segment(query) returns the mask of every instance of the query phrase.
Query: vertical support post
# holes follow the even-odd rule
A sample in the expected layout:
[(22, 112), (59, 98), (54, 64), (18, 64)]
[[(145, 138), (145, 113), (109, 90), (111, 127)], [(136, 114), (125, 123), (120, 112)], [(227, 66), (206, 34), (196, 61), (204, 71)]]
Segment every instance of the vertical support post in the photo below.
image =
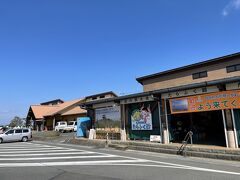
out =
[(166, 101), (164, 98), (159, 105), (160, 110), (159, 108), (160, 125), (161, 131), (162, 137), (161, 135), (162, 143), (164, 144), (168, 144), (169, 142), (168, 124), (167, 109), (166, 105)]
[(124, 111), (125, 115), (124, 114), (125, 120), (124, 118), (125, 125), (126, 139), (129, 139), (130, 135), (130, 131), (131, 125), (129, 125), (129, 119), (128, 118), (129, 114), (128, 116), (129, 109), (128, 111), (129, 105), (126, 104), (125, 107)]
[(193, 137), (193, 132), (191, 130), (189, 133), (191, 146), (193, 144), (193, 140), (192, 135)]
[(41, 131), (45, 130), (44, 129), (45, 120), (43, 119), (41, 123), (40, 130)]
[(53, 132), (55, 129), (55, 116), (53, 119)]
[(121, 110), (120, 115), (121, 113), (121, 127), (120, 131), (121, 141), (126, 141), (127, 140), (126, 136), (127, 138), (126, 134), (125, 123), (125, 104), (120, 104)]
[(232, 117), (233, 125), (235, 140), (235, 145), (237, 149), (238, 147), (238, 139), (236, 129), (235, 118), (234, 114), (234, 110), (232, 109), (231, 108)]
[(163, 142), (163, 137), (162, 126), (162, 122), (161, 118), (162, 120), (161, 115), (161, 109), (160, 102), (158, 99), (159, 116), (159, 124), (160, 138), (162, 144)]
[(224, 127), (225, 137), (226, 143), (226, 147), (229, 148), (228, 141), (227, 132), (226, 127), (225, 114), (223, 109), (222, 111), (223, 123)]
[(108, 147), (109, 143), (109, 133), (107, 131), (106, 138), (106, 143), (105, 147)]
[(168, 117), (167, 106), (166, 99), (164, 99), (165, 113), (166, 122), (167, 134), (167, 142), (168, 144), (170, 140), (169, 133), (168, 121)]
[(125, 130), (125, 119), (126, 121), (125, 114), (125, 104), (122, 104), (121, 107), (121, 118), (122, 126), (121, 124), (122, 130)]
[(228, 144), (230, 148), (236, 148), (236, 144), (235, 142), (236, 140), (234, 136), (233, 120), (232, 113), (231, 115), (231, 110), (229, 109), (228, 109), (224, 110), (224, 111), (226, 122), (227, 130)]

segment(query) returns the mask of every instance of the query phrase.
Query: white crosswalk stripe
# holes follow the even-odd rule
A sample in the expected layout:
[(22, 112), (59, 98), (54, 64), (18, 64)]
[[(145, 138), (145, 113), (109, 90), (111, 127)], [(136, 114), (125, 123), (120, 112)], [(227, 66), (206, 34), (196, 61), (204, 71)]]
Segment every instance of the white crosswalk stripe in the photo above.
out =
[(50, 166), (70, 166), (93, 165), (106, 165), (124, 163), (134, 163), (145, 162), (145, 160), (127, 157), (118, 156), (110, 154), (95, 152), (76, 149), (51, 145), (39, 144), (28, 142), (26, 143), (6, 143), (0, 144), (0, 168), (7, 167), (27, 167)]
[[(64, 153), (60, 152), (61, 153), (56, 153), (52, 152), (54, 153), (49, 153), (33, 154), (28, 154), (27, 156), (45, 156), (60, 155), (70, 155), (77, 154), (75, 155), (84, 154), (95, 154), (92, 152), (68, 152)], [(16, 157), (20, 156), (19, 157), (25, 156), (27, 155), (25, 154), (10, 154), (4, 155), (0, 154), (0, 157)]]

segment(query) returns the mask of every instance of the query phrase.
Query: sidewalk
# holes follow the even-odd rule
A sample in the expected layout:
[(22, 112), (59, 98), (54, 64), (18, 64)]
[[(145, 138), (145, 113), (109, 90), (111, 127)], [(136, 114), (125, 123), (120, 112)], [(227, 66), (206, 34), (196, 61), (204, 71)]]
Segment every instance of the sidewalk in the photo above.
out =
[[(181, 146), (181, 144), (174, 144), (176, 143), (164, 145), (166, 144), (153, 143), (145, 141), (127, 141), (125, 142), (117, 140), (109, 140), (108, 144), (105, 140), (92, 140), (81, 138), (72, 138), (74, 139), (69, 139), (65, 141), (65, 143), (78, 144), (88, 146), (94, 146), (100, 148), (114, 148), (120, 150), (124, 150), (128, 149), (132, 150), (145, 151), (161, 153), (172, 154), (178, 155), (179, 153), (179, 149)], [(240, 161), (240, 149), (231, 149), (223, 147), (218, 146), (198, 145), (188, 145), (184, 154), (182, 155), (187, 156), (197, 157), (208, 158), (218, 159), (229, 160)]]
[(133, 150), (144, 151), (162, 153), (187, 156), (218, 159), (229, 160), (240, 161), (240, 149), (232, 149), (219, 146), (201, 145), (197, 145), (195, 144), (191, 145), (187, 145), (184, 152), (179, 152), (181, 145), (176, 143), (168, 144), (153, 143), (148, 141), (125, 141), (125, 142), (117, 140), (111, 140), (107, 141), (103, 139), (99, 139), (91, 140), (84, 138), (75, 138), (74, 133), (60, 134), (36, 133), (33, 138), (35, 140), (53, 142), (59, 142), (64, 143), (77, 144), (87, 146), (93, 146), (99, 148), (114, 148), (120, 150), (128, 150), (126, 149)]

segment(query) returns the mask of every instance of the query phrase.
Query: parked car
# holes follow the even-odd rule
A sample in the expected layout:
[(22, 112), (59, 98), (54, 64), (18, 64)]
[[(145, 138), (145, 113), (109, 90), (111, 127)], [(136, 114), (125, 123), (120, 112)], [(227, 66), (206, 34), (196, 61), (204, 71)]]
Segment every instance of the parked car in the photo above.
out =
[(74, 130), (74, 126), (70, 125), (68, 125), (66, 121), (60, 121), (59, 123), (58, 121), (55, 127), (55, 131), (64, 132), (73, 132)]
[(32, 139), (32, 133), (30, 128), (22, 128), (20, 129), (10, 129), (5, 132), (2, 134), (0, 134), (0, 143), (4, 142), (19, 141), (27, 142), (27, 141)]
[(72, 127), (74, 132), (78, 131), (77, 130), (77, 121), (69, 121), (68, 123), (68, 127)]

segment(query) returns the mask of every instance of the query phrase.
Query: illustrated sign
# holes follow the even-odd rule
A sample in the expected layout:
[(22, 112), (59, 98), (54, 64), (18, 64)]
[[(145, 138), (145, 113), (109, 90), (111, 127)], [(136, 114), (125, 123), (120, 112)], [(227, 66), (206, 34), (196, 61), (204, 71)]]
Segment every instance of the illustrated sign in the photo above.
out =
[(109, 107), (97, 109), (95, 111), (96, 124), (97, 128), (108, 128), (112, 127), (112, 128), (116, 127), (120, 127), (120, 118), (121, 120), (120, 111), (120, 106), (115, 106), (117, 107)]
[(170, 99), (170, 103), (171, 111), (172, 114), (182, 113), (191, 112), (196, 112), (209, 111), (227, 109), (231, 109), (240, 108), (240, 91), (236, 91), (232, 90), (234, 91), (226, 91), (213, 93), (201, 95), (193, 96), (191, 96), (183, 98)]
[(151, 112), (150, 105), (146, 108), (144, 108), (144, 104), (140, 109), (137, 109), (133, 110), (132, 114), (131, 115), (131, 120), (132, 130), (152, 130), (152, 116)]

